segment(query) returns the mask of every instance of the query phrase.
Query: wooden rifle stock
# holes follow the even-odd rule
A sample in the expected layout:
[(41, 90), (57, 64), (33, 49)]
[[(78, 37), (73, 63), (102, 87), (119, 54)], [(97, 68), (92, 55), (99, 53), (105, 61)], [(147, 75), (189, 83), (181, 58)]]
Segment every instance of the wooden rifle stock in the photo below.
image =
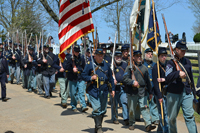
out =
[(176, 66), (177, 71), (182, 71), (181, 67), (178, 65), (176, 57), (177, 58), (176, 56), (175, 58), (175, 52), (174, 54), (173, 50), (169, 36), (166, 23), (164, 16), (164, 14), (162, 14), (163, 22), (164, 24), (167, 37), (170, 50), (170, 53), (174, 63)]
[(132, 76), (132, 80), (136, 81), (136, 79), (134, 73), (135, 68), (135, 64), (133, 60), (133, 47), (132, 43), (133, 45), (132, 32), (130, 28), (130, 63)]

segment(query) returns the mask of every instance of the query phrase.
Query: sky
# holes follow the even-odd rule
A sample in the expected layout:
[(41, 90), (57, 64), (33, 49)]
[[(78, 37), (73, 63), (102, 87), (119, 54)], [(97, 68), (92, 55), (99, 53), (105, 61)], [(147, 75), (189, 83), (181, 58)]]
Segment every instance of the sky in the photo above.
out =
[[(179, 34), (179, 39), (182, 38), (182, 33), (185, 32), (186, 34), (186, 38), (187, 42), (193, 42), (193, 38), (194, 34), (192, 30), (192, 27), (195, 22), (196, 18), (195, 19), (193, 12), (187, 7), (189, 6), (188, 3), (181, 2), (180, 4), (176, 4), (171, 7), (166, 9), (159, 12), (157, 12), (157, 17), (159, 25), (161, 37), (163, 42), (165, 39), (165, 31), (163, 22), (161, 14), (162, 13), (164, 14), (168, 30), (169, 31), (170, 31), (174, 34)], [(105, 43), (108, 41), (108, 37), (110, 36), (113, 42), (115, 37), (114, 36), (115, 30), (109, 27), (105, 21), (100, 19), (93, 20), (95, 28), (97, 27), (100, 41)], [(48, 28), (47, 34), (50, 33), (54, 38), (55, 43), (58, 44), (59, 44), (58, 33), (58, 27), (57, 23), (53, 22), (50, 23), (53, 23), (49, 26), (47, 26), (51, 28)], [(94, 17), (94, 14), (96, 18), (98, 18), (102, 12), (97, 11), (96, 13), (92, 14)], [(92, 35), (91, 33), (89, 34), (90, 40), (92, 40)], [(81, 42), (79, 38), (78, 43), (79, 45)]]

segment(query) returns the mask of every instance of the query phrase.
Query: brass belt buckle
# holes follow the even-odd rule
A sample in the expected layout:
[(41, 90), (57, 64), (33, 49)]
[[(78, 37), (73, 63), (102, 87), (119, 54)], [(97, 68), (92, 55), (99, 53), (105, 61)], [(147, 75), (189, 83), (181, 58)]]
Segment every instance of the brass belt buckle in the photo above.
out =
[(52, 66), (48, 65), (49, 68)]
[(186, 79), (184, 78), (183, 77), (182, 82), (186, 82)]
[(100, 85), (103, 85), (104, 83), (104, 81), (100, 81)]

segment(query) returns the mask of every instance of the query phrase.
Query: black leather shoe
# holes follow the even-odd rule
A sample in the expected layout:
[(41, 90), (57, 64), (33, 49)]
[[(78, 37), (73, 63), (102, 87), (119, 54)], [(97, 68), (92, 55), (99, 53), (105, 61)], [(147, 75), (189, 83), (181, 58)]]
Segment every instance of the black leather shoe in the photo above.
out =
[(2, 102), (7, 102), (8, 98), (4, 98), (3, 97)]
[(146, 132), (148, 132), (156, 128), (156, 126), (148, 125), (146, 128)]
[(126, 126), (130, 125), (129, 124), (129, 120), (128, 119), (124, 120), (125, 127)]
[(61, 105), (63, 108), (67, 108), (67, 103), (61, 103)]

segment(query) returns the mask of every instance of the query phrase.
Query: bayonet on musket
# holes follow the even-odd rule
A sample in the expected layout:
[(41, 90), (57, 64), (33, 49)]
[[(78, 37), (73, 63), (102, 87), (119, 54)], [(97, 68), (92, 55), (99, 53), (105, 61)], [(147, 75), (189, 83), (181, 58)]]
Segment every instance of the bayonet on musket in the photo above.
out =
[[(89, 43), (89, 48), (91, 57), (91, 61), (93, 69), (94, 75), (96, 75), (96, 71), (94, 66), (94, 62), (91, 52), (92, 54), (91, 47), (91, 43)], [(95, 80), (97, 83), (97, 88), (99, 88), (98, 77), (98, 75), (96, 80)]]
[(113, 73), (113, 78), (116, 79), (115, 77), (114, 70), (114, 57), (116, 45), (117, 36), (117, 32), (116, 30), (115, 37), (114, 46), (112, 55), (111, 68), (111, 69)]

